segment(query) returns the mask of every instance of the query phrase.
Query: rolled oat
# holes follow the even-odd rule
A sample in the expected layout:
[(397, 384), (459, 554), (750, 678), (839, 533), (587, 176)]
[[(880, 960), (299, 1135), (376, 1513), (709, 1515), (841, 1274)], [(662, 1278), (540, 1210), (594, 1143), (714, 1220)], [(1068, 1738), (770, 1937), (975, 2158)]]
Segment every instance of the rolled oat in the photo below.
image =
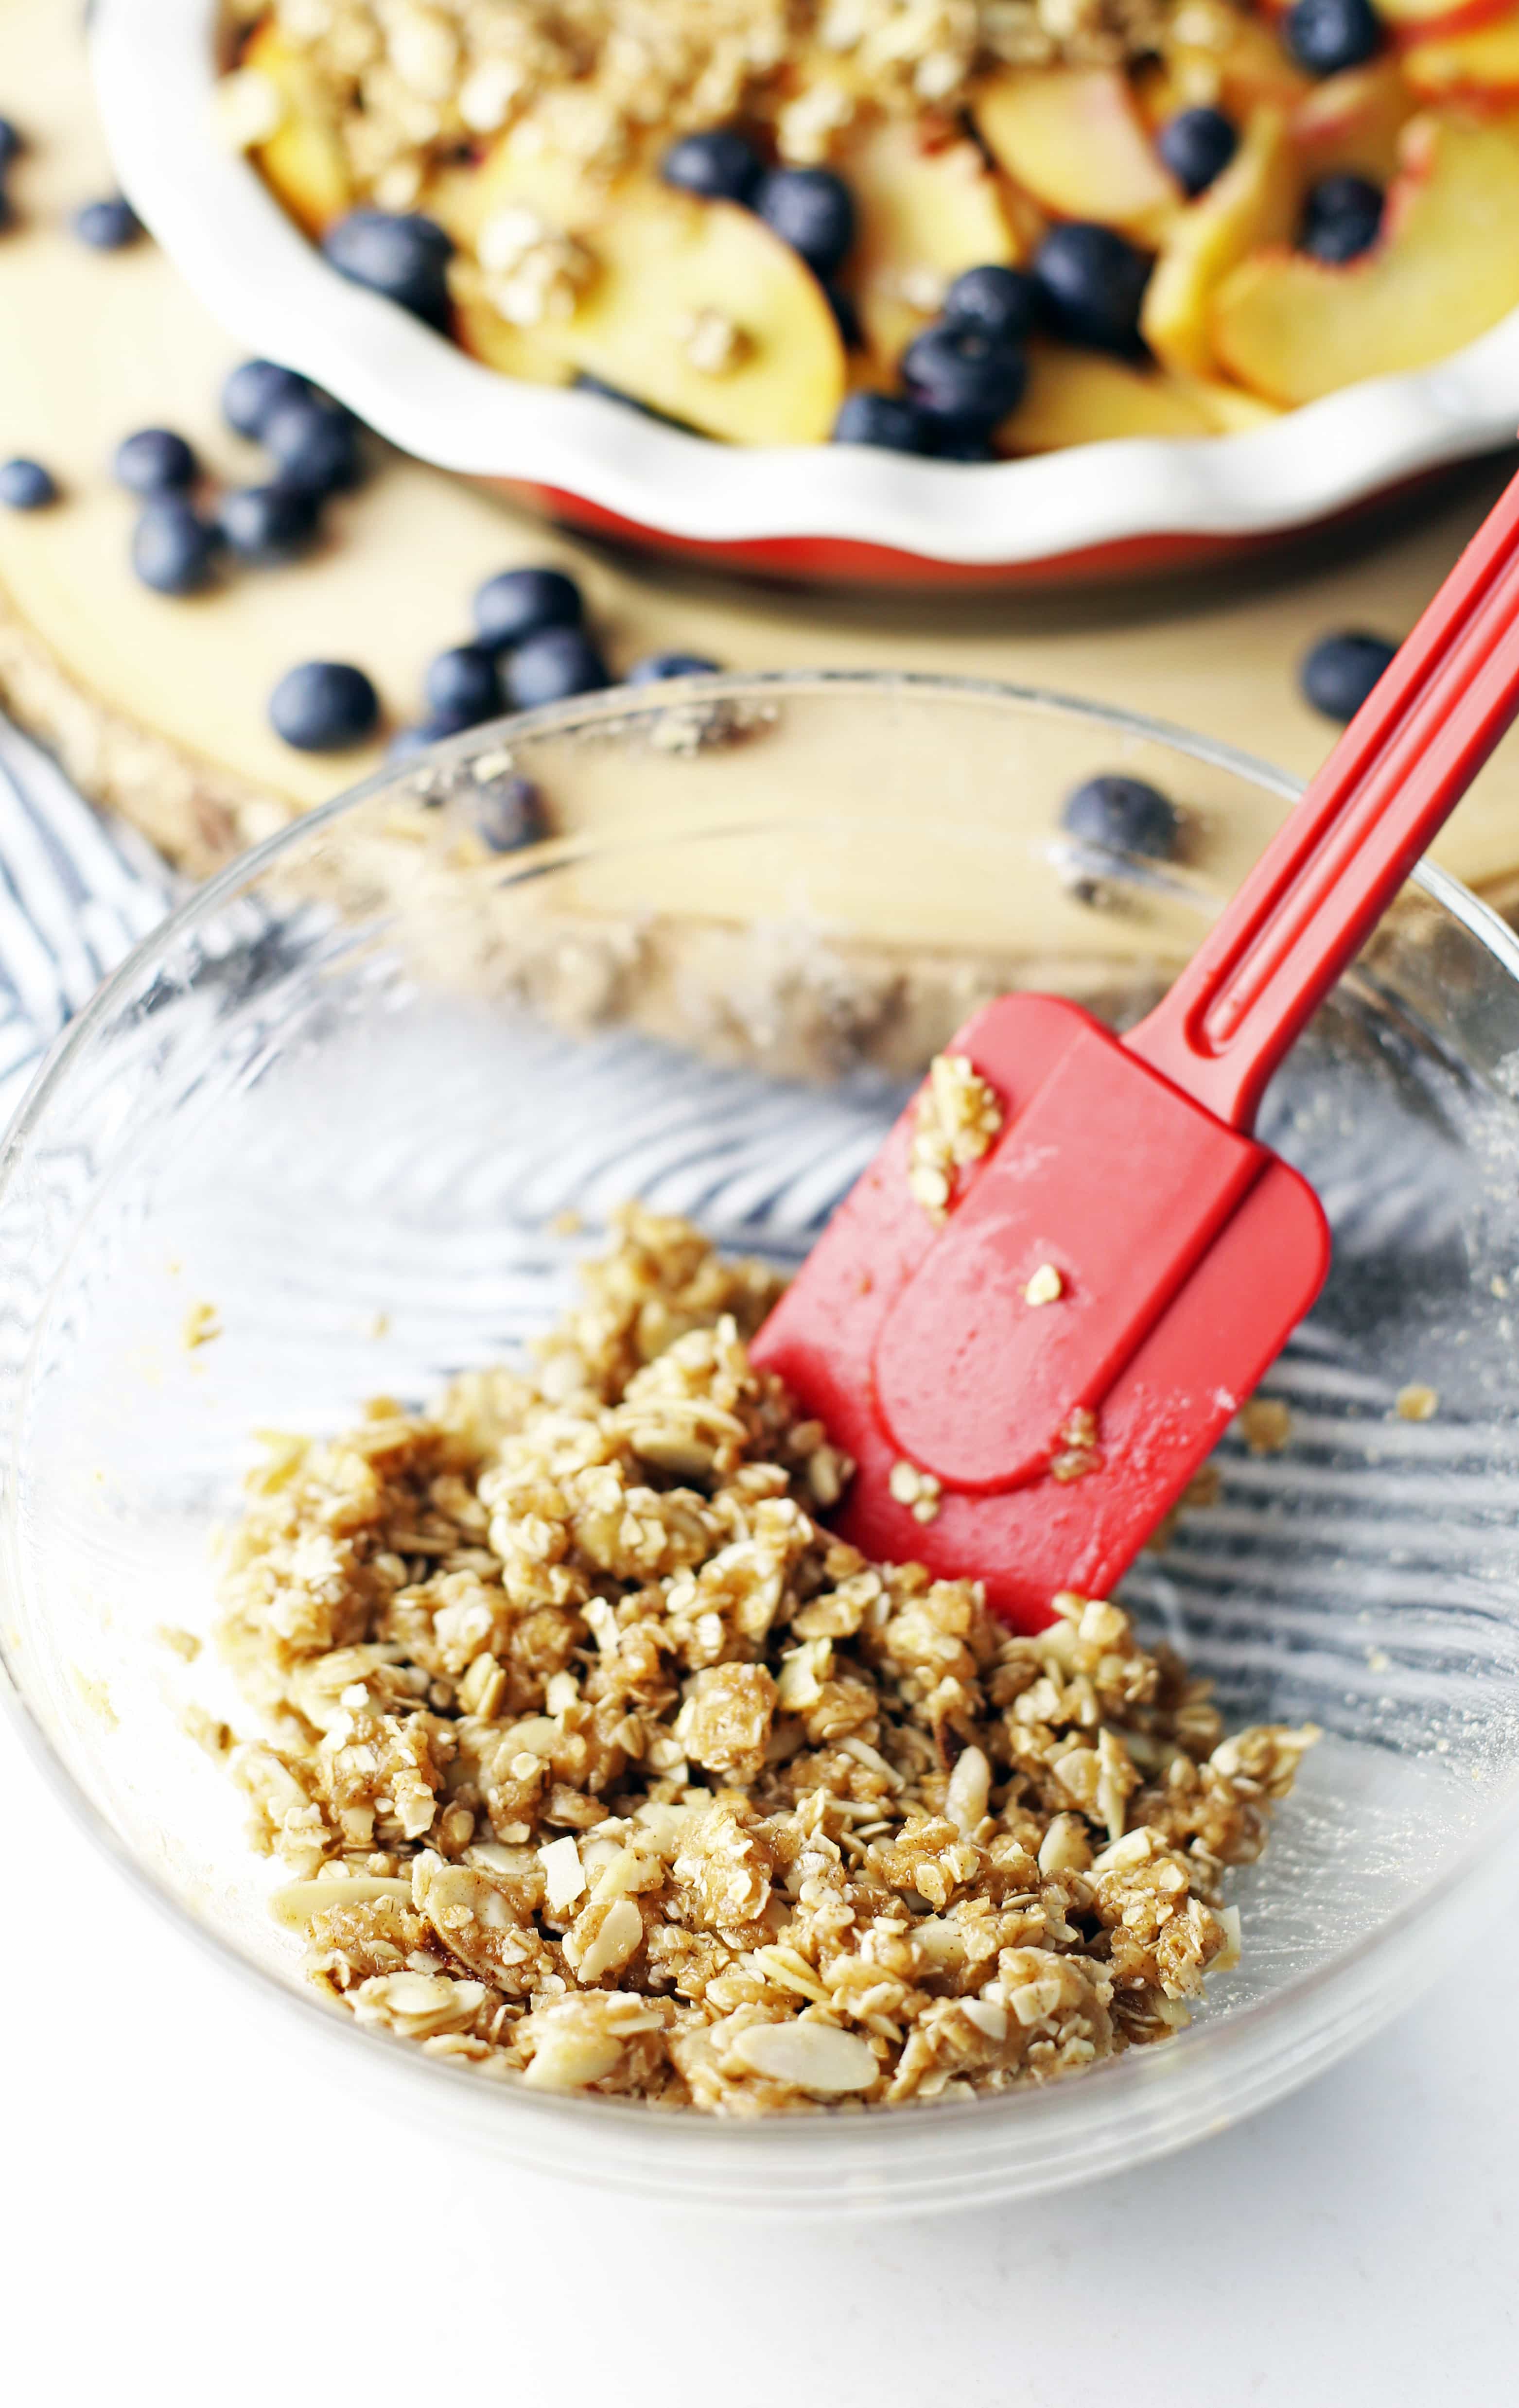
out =
[[(1145, 1652), (1118, 1607), (1067, 1595), (1049, 1630), (1017, 1637), (987, 1614), (976, 1584), (867, 1561), (813, 1516), (824, 1436), (745, 1352), (778, 1289), (766, 1268), (721, 1260), (694, 1228), (631, 1208), (565, 1326), (538, 1347), (531, 1370), (466, 1373), (424, 1414), (380, 1399), (358, 1427), (328, 1442), (274, 1438), (229, 1546), (222, 1642), (268, 1733), (235, 1751), (255, 1841), (294, 1876), (273, 1902), (281, 1922), (305, 1930), (309, 1978), (364, 2023), (493, 2076), (735, 2115), (963, 2095), (1055, 2078), (1172, 2032), (1239, 1947), (1238, 1921), (1220, 1900), (1225, 1869), (1254, 1858), (1313, 1731), (1264, 1726), (1226, 1738), (1206, 1690), (1167, 1648)], [(850, 1467), (828, 1456), (834, 1497)]]

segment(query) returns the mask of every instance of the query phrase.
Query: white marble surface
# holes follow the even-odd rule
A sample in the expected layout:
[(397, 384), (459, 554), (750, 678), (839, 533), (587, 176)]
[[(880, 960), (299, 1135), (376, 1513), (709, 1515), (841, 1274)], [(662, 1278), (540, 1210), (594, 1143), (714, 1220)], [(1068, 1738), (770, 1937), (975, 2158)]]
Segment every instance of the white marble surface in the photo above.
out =
[(470, 2401), (634, 2407), (707, 2397), (721, 2408), (899, 2408), (915, 2401), (976, 2408), (1406, 2408), (1512, 2400), (1519, 2345), (1519, 2059), (1513, 2053), (1519, 1956), (1519, 1863), (1498, 1870), (1465, 1966), (1349, 2062), (1256, 2121), (1122, 2182), (988, 2215), (797, 2232), (653, 2216), (573, 2191), (517, 2183), (396, 2118), (358, 2116), (304, 2050), (292, 2055), (279, 2020), (138, 1899), (66, 1815), (0, 1714), (0, 1827), (11, 1837), (0, 2005), (5, 2088), (0, 2315), (7, 2399), (182, 2401), (441, 2398), (451, 2362)]

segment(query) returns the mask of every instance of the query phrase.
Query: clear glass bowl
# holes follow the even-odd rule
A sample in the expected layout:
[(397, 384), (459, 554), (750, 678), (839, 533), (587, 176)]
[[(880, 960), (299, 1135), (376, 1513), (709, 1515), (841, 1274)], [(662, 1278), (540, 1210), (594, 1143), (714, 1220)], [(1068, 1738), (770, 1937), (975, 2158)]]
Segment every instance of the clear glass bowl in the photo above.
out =
[[(423, 1399), (457, 1368), (498, 1359), (553, 1316), (605, 1211), (629, 1194), (695, 1216), (725, 1244), (795, 1261), (876, 1144), (910, 1078), (976, 1001), (1008, 982), (1058, 986), (1123, 1019), (1161, 987), (1293, 789), (1254, 763), (1168, 730), (1049, 697), (966, 682), (854, 676), (729, 679), (590, 698), (458, 740), (316, 813), (205, 887), (129, 960), (60, 1043), (12, 1133), (0, 1173), (0, 1633), (9, 1675), (57, 1782), (136, 1878), (228, 1956), (349, 2078), (516, 2162), (667, 2200), (834, 2215), (1010, 2199), (1138, 2162), (1249, 2112), (1330, 2063), (1430, 1976), (1519, 1795), (1519, 1424), (1511, 1364), (1519, 1284), (1519, 945), (1494, 916), (1440, 872), (1423, 871), (1273, 1086), (1262, 1132), (1318, 1183), (1337, 1232), (1327, 1292), (1268, 1383), (1292, 1408), (1289, 1443), (1273, 1455), (1225, 1443), (1218, 1493), (1125, 1584), (1125, 1601), (1214, 1678), (1230, 1716), (1317, 1720), (1326, 1729), (1261, 1864), (1239, 1879), (1245, 1955), (1187, 2033), (1070, 2083), (987, 2101), (738, 2127), (489, 2085), (323, 2011), (263, 1903), (278, 1874), (245, 1848), (239, 1795), (183, 1727), (186, 1703), (242, 1720), (210, 1648), (187, 1666), (158, 1634), (212, 1623), (214, 1524), (233, 1508), (258, 1427), (338, 1426), (373, 1392)], [(1154, 779), (1187, 814), (1179, 867), (1072, 855), (1057, 836), (1060, 799), (1078, 779), (1115, 767)], [(524, 852), (490, 849), (511, 830), (515, 774), (537, 781), (553, 835)], [(1433, 1419), (1398, 1414), (1408, 1385), (1438, 1391)], [(186, 1344), (198, 1307), (214, 1307), (220, 1336)]]

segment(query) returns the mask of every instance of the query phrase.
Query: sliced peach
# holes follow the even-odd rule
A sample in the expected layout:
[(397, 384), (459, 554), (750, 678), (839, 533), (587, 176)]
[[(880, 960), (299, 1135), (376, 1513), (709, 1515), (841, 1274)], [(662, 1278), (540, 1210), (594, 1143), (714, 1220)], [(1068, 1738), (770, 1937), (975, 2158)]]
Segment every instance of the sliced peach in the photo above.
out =
[(1467, 32), (1508, 14), (1513, 0), (1377, 0), (1377, 14), (1390, 25), (1398, 43)]
[(1397, 170), (1400, 133), (1417, 106), (1396, 60), (1386, 55), (1330, 77), (1314, 87), (1298, 104), (1290, 117), (1290, 134), (1308, 183), (1332, 174), (1353, 172), (1384, 184)]
[(988, 169), (978, 147), (962, 136), (934, 143), (910, 122), (889, 121), (879, 124), (843, 157), (838, 165), (855, 198), (860, 227), (852, 254), (849, 284), (872, 358), (884, 372), (893, 370), (908, 343), (936, 314), (943, 290), (963, 269), (983, 264), (1012, 264), (1021, 256), (997, 179)]
[(1299, 208), (1300, 175), (1282, 110), (1266, 105), (1253, 113), (1234, 158), (1209, 189), (1178, 214), (1165, 236), (1143, 302), (1139, 328), (1150, 348), (1166, 366), (1204, 376), (1214, 364), (1209, 315), (1213, 293), (1231, 269), (1254, 251), (1291, 239)]
[(1412, 90), (1425, 100), (1464, 99), (1512, 102), (1519, 97), (1519, 13), (1483, 28), (1413, 45), (1402, 54), (1402, 69)]
[[(572, 313), (521, 329), (507, 324), (490, 306), (489, 288), (467, 263), (454, 280), (459, 337), (477, 355), (508, 373), (558, 380), (581, 370), (710, 435), (742, 444), (809, 444), (826, 439), (846, 388), (846, 359), (836, 322), (821, 287), (795, 253), (752, 213), (727, 203), (697, 201), (640, 175), (625, 179), (599, 198), (599, 214), (574, 226), (594, 265), (591, 280)], [(698, 332), (729, 336), (729, 358), (720, 366), (702, 366)]]
[(1329, 266), (1299, 252), (1265, 251), (1235, 267), (1215, 294), (1211, 314), (1214, 351), (1228, 375), (1271, 400), (1293, 407), (1367, 378), (1415, 368), (1439, 360), (1488, 330), (1519, 305), (1519, 144), (1513, 124), (1431, 115), (1413, 120), (1403, 137), (1403, 165), (1389, 197), (1383, 236), (1371, 252), (1344, 266)]
[(1081, 444), (1131, 437), (1187, 437), (1212, 433), (1217, 423), (1194, 392), (1162, 371), (1145, 371), (1101, 353), (1038, 342), (1030, 348), (1028, 386), (1017, 410), (996, 430), (997, 449), (1012, 454), (1045, 452)]
[(1041, 207), (1059, 217), (1099, 222), (1153, 239), (1181, 207), (1182, 193), (1155, 154), (1125, 78), (1114, 69), (1059, 68), (1006, 68), (982, 87), (974, 102), (975, 123), (996, 161)]
[(1159, 36), (1161, 68), (1149, 76), (1145, 112), (1156, 123), (1186, 106), (1219, 105), (1234, 115), (1245, 115), (1256, 105), (1272, 104), (1287, 108), (1312, 88), (1311, 79), (1289, 59), (1275, 30), (1256, 17), (1243, 13), (1227, 0), (1187, 0), (1187, 7), (1176, 9)]
[(260, 22), (246, 46), (241, 64), (259, 72), (278, 90), (286, 112), (275, 134), (250, 151), (279, 202), (309, 236), (318, 237), (351, 207), (355, 197), (335, 118), (309, 62), (283, 40), (272, 18)]

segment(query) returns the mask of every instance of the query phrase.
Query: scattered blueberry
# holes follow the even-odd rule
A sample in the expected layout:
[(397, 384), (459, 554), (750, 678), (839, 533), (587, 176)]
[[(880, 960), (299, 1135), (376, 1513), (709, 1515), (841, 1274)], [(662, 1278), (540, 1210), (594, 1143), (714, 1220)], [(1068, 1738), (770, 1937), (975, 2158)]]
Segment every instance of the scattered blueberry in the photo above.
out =
[(219, 503), (218, 521), (227, 543), (239, 558), (254, 565), (272, 566), (293, 559), (307, 550), (317, 536), (320, 496), (296, 486), (276, 482), (227, 492)]
[(1138, 347), (1139, 308), (1154, 262), (1113, 229), (1096, 223), (1071, 222), (1053, 226), (1040, 242), (1032, 264), (1044, 315), (1053, 331), (1074, 344), (1129, 353)]
[(944, 298), (941, 315), (952, 324), (974, 325), (982, 335), (1014, 345), (1023, 343), (1035, 329), (1038, 313), (1038, 291), (1032, 278), (1024, 271), (999, 265), (983, 265), (965, 270), (952, 282)]
[(1161, 791), (1144, 781), (1127, 774), (1099, 774), (1076, 788), (1067, 798), (1060, 820), (1065, 831), (1082, 842), (1125, 853), (1164, 860), (1174, 853), (1182, 823), (1176, 808)]
[(266, 418), (262, 432), (263, 442), (278, 465), (279, 481), (322, 495), (351, 487), (358, 480), (361, 466), (358, 428), (351, 416), (311, 393), (280, 403)]
[(262, 437), (265, 426), (276, 408), (284, 403), (306, 398), (311, 391), (306, 380), (294, 371), (264, 359), (250, 359), (232, 369), (222, 389), (222, 411), (228, 425), (238, 434), (254, 441)]
[(500, 681), (494, 652), (476, 645), (462, 645), (439, 653), (430, 664), (424, 676), (423, 692), (431, 718), (458, 716), (460, 725), (476, 724), (495, 716), (502, 709)]
[(496, 651), (515, 646), (547, 629), (579, 627), (583, 616), (583, 601), (576, 580), (558, 569), (545, 566), (509, 569), (492, 578), (479, 588), (473, 598), (472, 615), (479, 640)]
[(1369, 251), (1380, 236), (1384, 198), (1379, 186), (1354, 172), (1330, 175), (1310, 189), (1306, 202), (1300, 241), (1302, 250), (1328, 265), (1342, 265)]
[(119, 443), (112, 461), (116, 480), (127, 490), (143, 496), (182, 491), (193, 484), (200, 471), (194, 452), (183, 437), (166, 428), (151, 427), (136, 431)]
[(512, 852), (537, 840), (544, 834), (545, 824), (541, 796), (537, 787), (527, 778), (513, 775), (478, 789), (470, 801), (470, 816), (479, 836), (491, 851), (500, 853)]
[(0, 504), (13, 510), (29, 511), (45, 508), (58, 499), (58, 488), (52, 476), (41, 463), (26, 458), (14, 458), (0, 464)]
[(823, 167), (778, 167), (765, 173), (752, 201), (759, 217), (824, 280), (832, 277), (850, 250), (855, 232), (855, 207), (848, 186), (834, 173)]
[(384, 757), (387, 763), (395, 764), (411, 758), (424, 751), (437, 738), (425, 724), (415, 724), (403, 726), (396, 730), (386, 745)]
[(1163, 162), (1189, 196), (1196, 196), (1210, 187), (1233, 159), (1239, 144), (1238, 129), (1230, 119), (1216, 108), (1198, 106), (1182, 110), (1164, 124), (1157, 137), (1157, 148)]
[(433, 745), (461, 733), (479, 723), (450, 713), (433, 713), (423, 722), (403, 727), (397, 731), (387, 745), (385, 757), (389, 761), (397, 761), (413, 756)]
[(6, 174), (23, 148), (22, 137), (12, 121), (0, 116), (0, 178)]
[(1299, 673), (1300, 689), (1309, 704), (1334, 722), (1345, 724), (1354, 718), (1393, 659), (1397, 649), (1391, 642), (1367, 632), (1347, 631), (1322, 638), (1305, 656)]
[(1369, 0), (1296, 0), (1283, 20), (1283, 36), (1289, 53), (1309, 74), (1323, 78), (1371, 59), (1382, 45), (1382, 26)]
[(202, 518), (185, 494), (171, 492), (150, 498), (136, 523), (131, 544), (131, 563), (139, 580), (153, 590), (166, 595), (186, 595), (202, 591), (211, 580), (222, 539), (220, 529)]
[(374, 732), (380, 711), (374, 684), (361, 669), (344, 663), (308, 662), (290, 669), (278, 682), (269, 699), (268, 715), (276, 733), (295, 749), (313, 752), (339, 751), (363, 742)]
[(915, 401), (861, 389), (846, 396), (836, 419), (831, 438), (834, 442), (862, 445), (902, 452), (921, 453), (932, 449), (932, 436), (926, 417)]
[(87, 203), (75, 211), (71, 222), (76, 236), (88, 247), (104, 251), (115, 251), (131, 246), (142, 236), (143, 228), (130, 204), (120, 195)]
[(526, 710), (605, 687), (611, 681), (596, 646), (580, 627), (551, 624), (513, 649), (506, 663), (505, 682), (512, 709)]
[(1027, 368), (1024, 353), (1013, 345), (988, 336), (973, 323), (949, 322), (928, 328), (910, 344), (901, 362), (902, 381), (909, 395), (932, 421), (984, 432), (1016, 408), (1026, 385)]
[(678, 139), (665, 153), (660, 164), (660, 175), (667, 184), (706, 198), (724, 199), (745, 205), (751, 200), (764, 172), (763, 164), (747, 139), (730, 129), (721, 128), (691, 133)]
[(322, 237), (322, 250), (331, 265), (345, 278), (386, 297), (435, 327), (446, 328), (451, 315), (445, 269), (452, 250), (451, 239), (437, 222), (417, 212), (398, 214), (360, 207), (336, 222)]
[(721, 665), (709, 657), (675, 651), (668, 651), (647, 656), (637, 663), (627, 671), (625, 681), (629, 686), (639, 686), (689, 676), (716, 673)]

